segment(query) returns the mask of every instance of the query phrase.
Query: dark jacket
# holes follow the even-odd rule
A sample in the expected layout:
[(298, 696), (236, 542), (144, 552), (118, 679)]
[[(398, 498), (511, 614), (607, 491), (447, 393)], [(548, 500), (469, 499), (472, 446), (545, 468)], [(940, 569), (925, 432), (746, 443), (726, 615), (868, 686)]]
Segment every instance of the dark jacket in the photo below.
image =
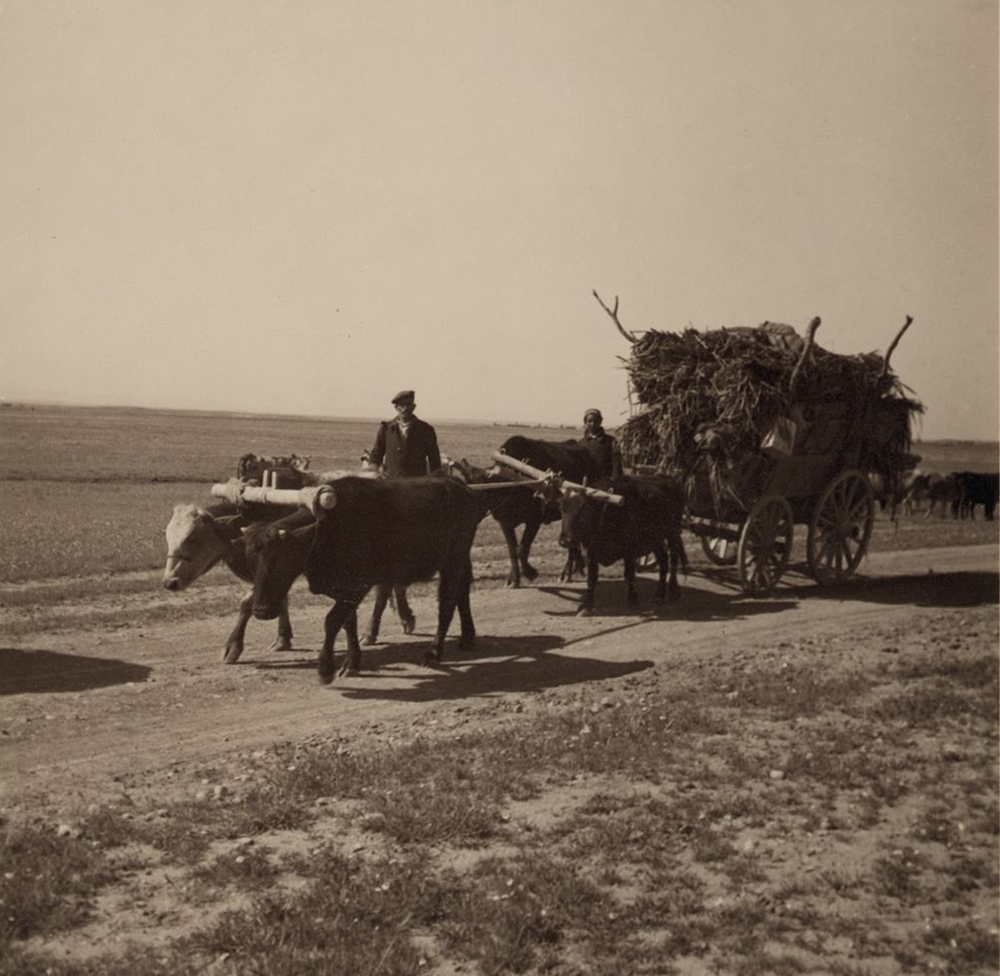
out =
[(622, 475), (622, 462), (616, 439), (602, 430), (594, 435), (586, 434), (582, 442), (594, 458), (597, 465), (600, 469), (603, 477), (610, 479), (619, 479)]
[(407, 437), (403, 439), (397, 420), (382, 422), (379, 427), (374, 445), (369, 456), (370, 463), (377, 465), (382, 464), (388, 477), (411, 477), (427, 475), (441, 467), (441, 460), (434, 427), (413, 416)]

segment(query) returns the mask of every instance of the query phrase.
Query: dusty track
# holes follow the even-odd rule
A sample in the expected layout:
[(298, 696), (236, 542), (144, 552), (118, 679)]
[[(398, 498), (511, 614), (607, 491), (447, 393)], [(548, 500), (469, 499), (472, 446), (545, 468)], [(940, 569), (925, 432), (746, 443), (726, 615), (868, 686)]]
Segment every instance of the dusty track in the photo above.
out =
[[(441, 670), (419, 666), (435, 612), (431, 595), (416, 597), (418, 633), (405, 638), (387, 617), (386, 644), (366, 652), (366, 661), (378, 669), (324, 688), (317, 682), (314, 661), (322, 626), (322, 608), (292, 611), (302, 651), (268, 653), (272, 625), (252, 623), (243, 660), (233, 667), (220, 663), (221, 646), (232, 620), (225, 618), (182, 619), (173, 624), (67, 634), (43, 633), (7, 642), (2, 651), (2, 717), (0, 802), (6, 807), (113, 795), (143, 780), (147, 788), (167, 789), (171, 775), (216, 762), (231, 763), (238, 753), (310, 738), (369, 736), (462, 705), (474, 710), (539, 691), (572, 696), (588, 683), (612, 681), (672, 661), (688, 663), (725, 649), (783, 645), (828, 634), (855, 634), (857, 654), (872, 652), (872, 634), (894, 628), (919, 640), (920, 621), (945, 609), (997, 604), (999, 555), (994, 545), (873, 554), (856, 581), (825, 591), (794, 572), (770, 600), (744, 600), (729, 574), (693, 575), (686, 581), (682, 601), (655, 613), (626, 613), (620, 581), (609, 581), (598, 591), (598, 615), (580, 619), (573, 614), (580, 586), (543, 585), (518, 591), (476, 590), (472, 604), (480, 637), (474, 654), (461, 656), (450, 642)], [(647, 612), (651, 606), (652, 584), (647, 578), (641, 591)]]

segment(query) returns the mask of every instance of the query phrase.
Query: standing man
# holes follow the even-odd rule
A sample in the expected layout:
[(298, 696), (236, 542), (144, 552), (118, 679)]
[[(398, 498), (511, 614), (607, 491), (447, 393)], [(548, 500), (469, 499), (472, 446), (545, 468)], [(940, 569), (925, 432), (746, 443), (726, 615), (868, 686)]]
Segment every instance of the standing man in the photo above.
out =
[[(440, 468), (441, 460), (434, 427), (415, 416), (415, 391), (405, 390), (396, 394), (391, 401), (397, 413), (394, 420), (382, 422), (379, 426), (374, 445), (367, 458), (368, 466), (376, 468), (381, 466), (389, 478), (403, 478), (424, 476)], [(406, 588), (401, 586), (392, 588), (380, 585), (376, 587), (375, 601), (369, 628), (362, 642), (367, 647), (376, 643), (382, 615), (392, 589), (404, 633), (411, 634), (415, 627), (415, 618), (407, 601)]]
[(615, 438), (611, 435), (606, 433), (602, 425), (603, 419), (601, 412), (595, 408), (589, 408), (584, 415), (584, 445), (592, 455), (604, 478), (615, 480), (622, 476), (622, 467), (620, 451)]

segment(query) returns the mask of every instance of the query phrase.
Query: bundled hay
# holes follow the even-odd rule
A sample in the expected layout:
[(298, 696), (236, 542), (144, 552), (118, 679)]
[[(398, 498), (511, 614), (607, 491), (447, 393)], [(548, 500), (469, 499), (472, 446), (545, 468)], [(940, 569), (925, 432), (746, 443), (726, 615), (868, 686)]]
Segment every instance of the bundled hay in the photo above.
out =
[[(712, 509), (719, 518), (735, 505), (744, 512), (762, 488), (774, 466), (777, 453), (769, 449), (785, 428), (794, 439), (794, 455), (844, 457), (891, 489), (915, 462), (911, 452), (911, 417), (924, 409), (888, 368), (888, 353), (845, 356), (825, 351), (811, 341), (817, 318), (805, 340), (790, 326), (767, 322), (755, 329), (686, 330), (680, 333), (651, 330), (636, 338), (617, 322), (616, 311), (605, 308), (634, 346), (626, 364), (633, 396), (643, 408), (616, 432), (624, 459), (632, 465), (655, 465), (663, 472), (688, 479), (690, 498), (695, 494), (695, 481), (710, 484)], [(783, 453), (793, 453), (790, 440)]]

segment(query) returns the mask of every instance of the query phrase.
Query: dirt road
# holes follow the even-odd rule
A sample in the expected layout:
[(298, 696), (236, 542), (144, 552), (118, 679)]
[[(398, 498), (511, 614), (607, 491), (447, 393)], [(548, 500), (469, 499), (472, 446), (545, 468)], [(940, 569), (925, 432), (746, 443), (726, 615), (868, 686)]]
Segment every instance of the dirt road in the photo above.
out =
[(864, 574), (844, 586), (822, 591), (808, 577), (791, 573), (771, 599), (748, 600), (735, 588), (732, 573), (691, 574), (680, 602), (652, 612), (652, 580), (642, 580), (643, 613), (625, 612), (621, 581), (608, 581), (598, 592), (598, 614), (584, 619), (573, 614), (580, 586), (476, 590), (472, 601), (479, 636), (475, 653), (462, 656), (450, 642), (441, 669), (420, 667), (435, 611), (430, 591), (414, 600), (419, 632), (406, 638), (387, 617), (386, 643), (364, 653), (374, 669), (324, 688), (317, 681), (314, 663), (324, 608), (292, 609), (302, 651), (269, 653), (272, 625), (253, 622), (243, 660), (233, 667), (221, 664), (221, 647), (231, 619), (185, 619), (179, 602), (177, 623), (74, 634), (44, 632), (8, 643), (2, 650), (2, 718), (0, 724), (1, 803), (7, 808), (111, 796), (142, 781), (150, 788), (168, 790), (172, 775), (187, 779), (196, 769), (280, 742), (396, 733), (419, 715), (425, 720), (487, 711), (533, 693), (572, 697), (595, 683), (613, 682), (651, 667), (690, 662), (720, 652), (782, 647), (807, 654), (809, 641), (825, 634), (854, 634), (856, 654), (878, 653), (888, 632), (919, 643), (922, 623), (949, 610), (997, 604), (998, 549), (989, 545), (875, 554), (864, 564)]

